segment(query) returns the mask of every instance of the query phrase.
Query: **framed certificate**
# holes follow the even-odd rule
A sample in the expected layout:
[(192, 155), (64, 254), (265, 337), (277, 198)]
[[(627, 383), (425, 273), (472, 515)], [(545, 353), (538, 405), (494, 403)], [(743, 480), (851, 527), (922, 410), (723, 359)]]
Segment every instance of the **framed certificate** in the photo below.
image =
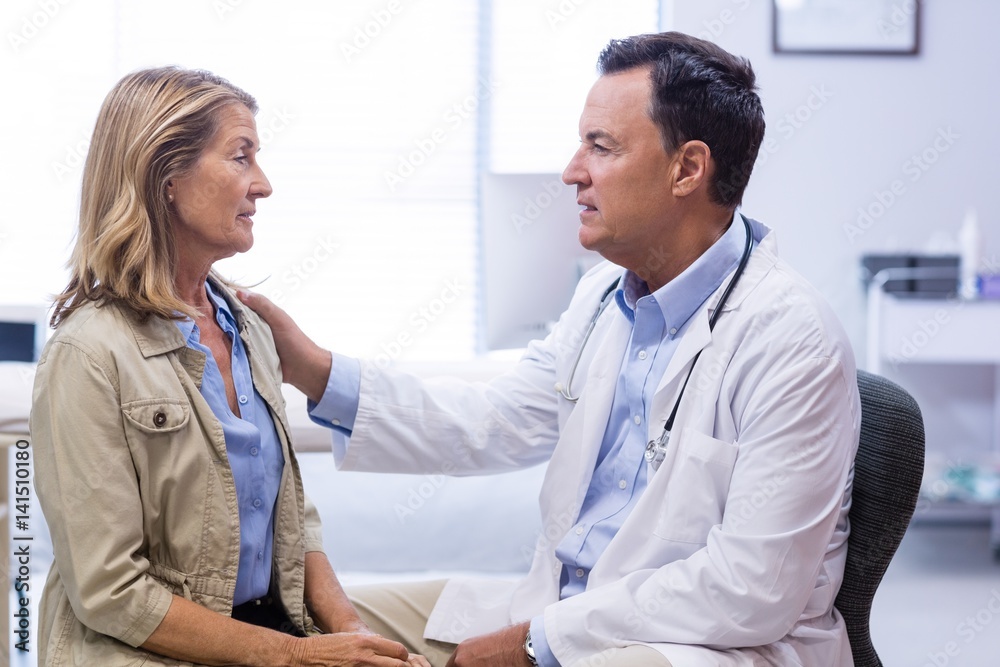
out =
[(773, 48), (776, 53), (802, 54), (916, 55), (919, 51), (920, 0), (773, 0)]

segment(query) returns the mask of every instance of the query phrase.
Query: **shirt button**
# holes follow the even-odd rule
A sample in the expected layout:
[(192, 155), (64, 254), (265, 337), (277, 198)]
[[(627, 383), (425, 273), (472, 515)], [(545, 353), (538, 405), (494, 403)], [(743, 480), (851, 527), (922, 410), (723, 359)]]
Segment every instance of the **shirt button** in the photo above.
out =
[(258, 560), (262, 560), (263, 559), (263, 555), (262, 551), (257, 552), (257, 556)]
[(258, 498), (253, 501), (253, 507), (258, 508), (262, 505), (262, 501)]
[(619, 488), (623, 490), (627, 488), (627, 484), (626, 480), (622, 479), (623, 480), (620, 480), (618, 484)]
[(578, 568), (575, 573), (578, 578), (582, 578), (585, 574), (585, 572), (582, 568)]
[(584, 529), (582, 526), (578, 526), (575, 531), (576, 534), (578, 535), (582, 535), (584, 531)]
[(166, 424), (167, 418), (164, 412), (157, 411), (154, 415), (153, 420), (155, 427), (161, 427)]
[(677, 332), (677, 328), (674, 327), (669, 330), (669, 332), (671, 335), (675, 335)]
[(241, 404), (245, 404), (249, 401), (246, 395), (241, 395), (239, 398), (239, 403)]
[(641, 350), (638, 354), (638, 358), (641, 360), (645, 360), (647, 358), (647, 354), (645, 350)]
[(253, 456), (257, 456), (259, 451), (257, 447), (252, 447), (250, 450), (250, 454)]
[(634, 423), (637, 425), (640, 425), (642, 420), (640, 415), (635, 415), (633, 419), (634, 419)]
[(341, 424), (341, 420), (337, 419), (333, 419), (331, 423), (336, 426), (340, 426)]

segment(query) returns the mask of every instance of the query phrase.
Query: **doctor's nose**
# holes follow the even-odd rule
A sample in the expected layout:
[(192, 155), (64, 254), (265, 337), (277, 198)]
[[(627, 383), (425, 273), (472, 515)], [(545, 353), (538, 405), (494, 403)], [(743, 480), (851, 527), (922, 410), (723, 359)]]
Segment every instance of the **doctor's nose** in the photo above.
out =
[(589, 177), (583, 163), (583, 159), (581, 155), (584, 146), (581, 146), (571, 159), (565, 168), (562, 174), (562, 181), (567, 185), (589, 185)]

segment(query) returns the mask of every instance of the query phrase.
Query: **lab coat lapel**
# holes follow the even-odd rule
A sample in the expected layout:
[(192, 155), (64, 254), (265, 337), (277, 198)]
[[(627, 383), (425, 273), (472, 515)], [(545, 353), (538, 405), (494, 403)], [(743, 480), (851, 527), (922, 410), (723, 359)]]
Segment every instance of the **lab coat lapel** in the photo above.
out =
[(691, 362), (698, 353), (710, 343), (712, 334), (708, 324), (709, 312), (705, 309), (695, 314), (689, 328), (684, 334), (675, 352), (672, 357), (652, 399), (649, 424), (650, 434), (659, 434), (679, 391), (687, 375)]
[[(652, 401), (649, 424), (650, 439), (659, 435), (687, 375), (687, 370), (695, 356), (711, 342), (712, 332), (709, 326), (709, 319), (729, 282), (728, 278), (707, 301), (708, 307), (700, 310), (692, 316), (690, 327), (683, 336), (659, 384)], [(724, 306), (724, 312), (736, 308), (773, 267), (777, 260), (774, 237), (770, 230), (757, 221), (748, 218), (759, 245), (751, 254), (744, 273)]]
[(577, 485), (568, 484), (563, 487), (569, 490), (575, 488), (575, 497), (568, 500), (579, 510), (590, 483), (613, 403), (624, 351), (630, 337), (630, 325), (626, 318), (616, 313), (605, 334), (599, 337), (595, 335), (591, 344), (599, 346), (594, 359), (588, 370), (585, 388), (574, 411), (578, 430), (565, 434), (577, 441), (562, 451), (573, 450), (573, 454), (561, 463), (567, 467), (566, 481), (574, 480)]

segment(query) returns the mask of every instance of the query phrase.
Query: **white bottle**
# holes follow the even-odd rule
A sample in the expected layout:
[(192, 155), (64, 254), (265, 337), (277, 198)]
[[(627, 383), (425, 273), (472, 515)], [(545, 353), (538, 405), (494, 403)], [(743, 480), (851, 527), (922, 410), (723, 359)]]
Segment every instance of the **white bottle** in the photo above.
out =
[(967, 211), (958, 236), (960, 253), (959, 264), (959, 296), (964, 299), (974, 299), (978, 297), (979, 293), (978, 275), (981, 256), (981, 238), (975, 209), (970, 208)]

